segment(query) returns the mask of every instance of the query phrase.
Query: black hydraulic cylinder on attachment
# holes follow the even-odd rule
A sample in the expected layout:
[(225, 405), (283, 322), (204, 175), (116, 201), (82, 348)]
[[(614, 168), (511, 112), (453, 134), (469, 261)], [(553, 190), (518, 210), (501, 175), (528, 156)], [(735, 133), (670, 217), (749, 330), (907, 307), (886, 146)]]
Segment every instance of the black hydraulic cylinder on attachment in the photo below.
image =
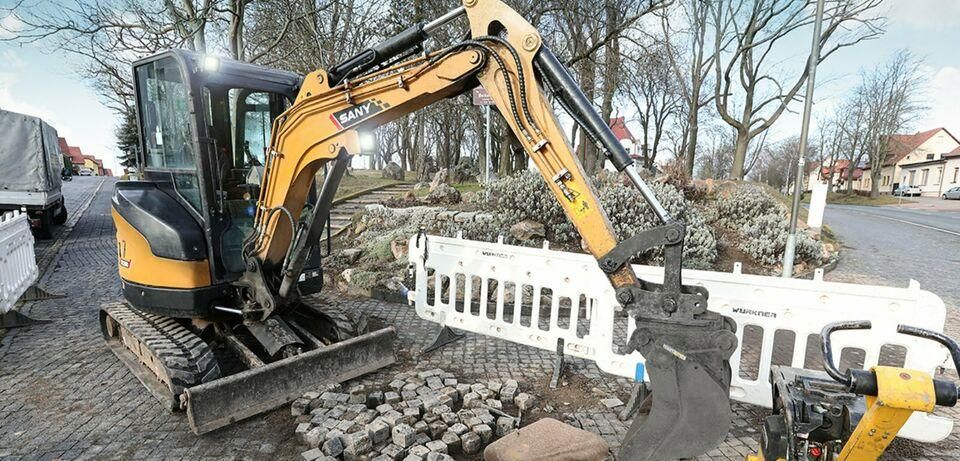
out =
[(577, 124), (581, 126), (590, 139), (601, 144), (606, 155), (618, 172), (623, 172), (637, 188), (662, 222), (669, 223), (672, 219), (667, 211), (657, 199), (652, 190), (640, 177), (636, 169), (631, 167), (634, 163), (608, 125), (594, 109), (588, 98), (583, 94), (578, 85), (567, 69), (547, 46), (543, 45), (538, 52), (534, 61), (538, 74), (546, 80), (553, 92)]
[(543, 45), (537, 54), (534, 62), (537, 67), (538, 73), (547, 80), (555, 96), (560, 99), (564, 106), (575, 120), (591, 137), (603, 146), (609, 159), (618, 171), (622, 171), (634, 163), (608, 126), (592, 107), (591, 103), (582, 92), (579, 86), (565, 67), (548, 47)]
[(422, 23), (416, 24), (385, 40), (332, 67), (328, 72), (329, 83), (331, 87), (338, 85), (348, 78), (362, 74), (408, 51), (420, 46), (429, 36), (430, 32), (463, 15), (465, 11), (464, 7), (459, 7), (428, 23)]

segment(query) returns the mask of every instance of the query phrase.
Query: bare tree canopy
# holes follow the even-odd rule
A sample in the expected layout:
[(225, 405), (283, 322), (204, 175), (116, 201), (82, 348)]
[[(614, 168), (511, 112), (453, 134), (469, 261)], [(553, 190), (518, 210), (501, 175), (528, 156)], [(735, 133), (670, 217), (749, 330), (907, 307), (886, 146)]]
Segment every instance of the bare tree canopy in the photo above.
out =
[(857, 92), (857, 102), (860, 106), (859, 110), (864, 112), (866, 153), (869, 159), (871, 186), (870, 197), (879, 196), (880, 179), (889, 155), (891, 146), (890, 137), (907, 128), (924, 107), (920, 101), (920, 94), (925, 78), (920, 71), (921, 61), (906, 50), (901, 50), (892, 56), (889, 61), (880, 65), (875, 69), (862, 74), (863, 81)]
[(626, 56), (634, 70), (627, 78), (626, 97), (632, 104), (641, 128), (641, 145), (637, 148), (645, 169), (653, 170), (662, 142), (670, 122), (679, 115), (682, 108), (681, 84), (673, 76), (670, 64), (663, 44), (652, 43), (641, 49), (638, 53)]
[[(332, 66), (376, 42), (397, 33), (415, 23), (437, 18), (455, 5), (439, 0), (388, 1), (350, 0), (72, 0), (55, 6), (40, 0), (20, 0), (12, 7), (0, 7), (0, 17), (13, 13), (23, 27), (7, 31), (0, 40), (23, 44), (34, 44), (79, 58), (79, 72), (123, 121), (132, 115), (133, 87), (129, 66), (132, 61), (171, 48), (183, 48), (303, 73)], [(601, 5), (565, 0), (519, 0), (512, 6), (541, 29), (546, 42), (570, 67), (604, 117), (610, 117), (624, 89), (621, 39), (642, 36), (641, 19), (650, 12), (669, 6), (672, 0), (605, 0)], [(373, 163), (377, 167), (393, 160), (420, 175), (441, 167), (455, 168), (465, 158), (476, 164), (482, 139), (481, 111), (463, 97), (439, 103), (389, 127)], [(497, 115), (494, 130), (498, 135), (492, 152), (482, 152), (498, 164), (502, 175), (527, 166), (525, 159), (510, 148), (512, 135), (499, 124)], [(462, 24), (431, 33), (427, 47), (443, 47), (463, 37)], [(590, 142), (581, 142), (581, 156), (589, 172), (603, 165), (603, 154)]]
[[(730, 177), (741, 180), (746, 173), (745, 162), (750, 141), (770, 128), (795, 100), (802, 99), (801, 91), (808, 76), (808, 66), (802, 66), (793, 76), (782, 70), (782, 64), (772, 61), (779, 44), (791, 38), (800, 38), (814, 20), (813, 0), (731, 0), (710, 3), (713, 34), (715, 87), (714, 100), (717, 112), (723, 121), (736, 131), (736, 144)], [(883, 0), (827, 0), (824, 15), (824, 24), (820, 37), (820, 56), (808, 56), (806, 62), (815, 59), (822, 62), (839, 50), (879, 35), (882, 31), (883, 19), (873, 14)]]

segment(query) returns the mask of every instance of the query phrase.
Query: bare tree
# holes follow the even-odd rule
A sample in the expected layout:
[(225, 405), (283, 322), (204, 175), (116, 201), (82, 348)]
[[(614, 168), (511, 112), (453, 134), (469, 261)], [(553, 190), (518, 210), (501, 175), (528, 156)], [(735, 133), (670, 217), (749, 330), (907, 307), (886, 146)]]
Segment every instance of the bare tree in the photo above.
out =
[(714, 126), (709, 126), (706, 130), (705, 142), (701, 142), (700, 155), (697, 156), (696, 161), (698, 168), (698, 177), (712, 179), (720, 179), (726, 176), (732, 164), (735, 142), (735, 135), (728, 127)]
[[(731, 0), (711, 3), (710, 7), (714, 33), (714, 52), (717, 57), (714, 62), (715, 84), (714, 100), (717, 111), (721, 118), (736, 131), (736, 148), (730, 176), (735, 179), (743, 179), (745, 172), (744, 167), (749, 144), (751, 140), (771, 127), (788, 107), (791, 102), (803, 98), (800, 94), (808, 75), (808, 66), (804, 66), (792, 78), (777, 70), (783, 67), (769, 60), (777, 46), (789, 37), (800, 37), (814, 19), (811, 1), (785, 0)], [(828, 0), (824, 15), (824, 24), (820, 37), (820, 56), (807, 56), (806, 62), (815, 59), (821, 63), (838, 50), (882, 34), (882, 19), (871, 15), (883, 0)]]
[[(796, 167), (799, 156), (799, 148), (800, 140), (799, 136), (792, 136), (778, 142), (770, 144), (759, 153), (755, 168), (750, 174), (751, 178), (757, 181), (766, 183), (780, 190), (784, 190), (792, 182), (796, 175)], [(813, 160), (820, 158), (820, 149), (809, 141), (806, 158), (807, 164), (811, 164)]]
[(678, 115), (682, 105), (679, 84), (673, 77), (669, 62), (665, 55), (664, 44), (651, 44), (635, 55), (627, 57), (633, 65), (634, 70), (628, 78), (626, 96), (637, 114), (642, 131), (642, 142), (640, 153), (645, 168), (652, 169), (656, 160), (668, 123)]
[(879, 196), (879, 185), (884, 165), (890, 152), (890, 138), (896, 133), (906, 128), (923, 108), (919, 100), (921, 88), (925, 80), (919, 69), (921, 62), (908, 51), (900, 50), (889, 61), (868, 72), (863, 73), (863, 81), (859, 90), (861, 103), (867, 117), (866, 132), (866, 144), (869, 160), (871, 183), (870, 197)]
[(717, 51), (707, 45), (707, 37), (710, 0), (684, 0), (679, 5), (686, 28), (675, 29), (668, 14), (661, 15), (661, 24), (664, 40), (664, 55), (668, 61), (678, 84), (677, 88), (685, 104), (685, 117), (677, 122), (681, 130), (680, 142), (677, 152), (684, 157), (686, 172), (692, 178), (698, 141), (700, 121), (700, 111), (713, 100), (713, 94), (703, 94), (703, 89), (710, 77)]

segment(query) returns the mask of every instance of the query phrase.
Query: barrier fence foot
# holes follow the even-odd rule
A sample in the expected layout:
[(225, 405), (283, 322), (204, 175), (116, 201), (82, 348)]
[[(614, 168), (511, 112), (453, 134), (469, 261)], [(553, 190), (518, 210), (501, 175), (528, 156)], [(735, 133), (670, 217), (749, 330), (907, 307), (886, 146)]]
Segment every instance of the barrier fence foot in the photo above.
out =
[(33, 319), (16, 311), (13, 310), (0, 315), (0, 328), (6, 329), (30, 326), (40, 324), (51, 323), (51, 320), (41, 320)]
[(555, 360), (553, 373), (549, 387), (553, 390), (557, 388), (565, 366), (564, 343), (564, 339), (560, 338), (557, 343), (557, 356)]
[(441, 329), (431, 344), (422, 350), (422, 353), (428, 353), (433, 351), (462, 338), (466, 335), (462, 333), (457, 333), (449, 327), (445, 325)]
[(68, 295), (64, 294), (50, 293), (36, 285), (31, 285), (24, 293), (18, 301), (37, 301), (51, 299), (65, 298)]

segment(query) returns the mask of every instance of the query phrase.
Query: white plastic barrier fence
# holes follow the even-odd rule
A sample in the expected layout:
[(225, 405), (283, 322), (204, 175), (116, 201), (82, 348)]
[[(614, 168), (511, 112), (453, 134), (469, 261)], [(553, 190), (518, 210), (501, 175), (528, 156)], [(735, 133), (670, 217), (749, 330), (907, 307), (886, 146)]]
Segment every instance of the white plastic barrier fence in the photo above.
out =
[[(634, 329), (633, 321), (616, 310), (618, 306), (612, 288), (592, 256), (543, 249), (431, 236), (410, 239), (409, 260), (416, 272), (416, 289), (409, 295), (420, 317), (444, 325), (555, 352), (560, 338), (564, 341), (564, 354), (596, 362), (601, 371), (633, 379), (643, 358), (639, 353), (621, 354), (620, 349)], [(895, 333), (899, 323), (943, 332), (945, 307), (941, 299), (911, 280), (908, 288), (900, 288), (825, 282), (819, 272), (813, 281), (740, 274), (738, 265), (733, 273), (691, 270), (683, 270), (684, 284), (704, 286), (709, 292), (709, 309), (734, 318), (741, 346), (731, 357), (731, 399), (770, 408), (773, 399), (768, 377), (772, 363), (820, 370), (819, 333), (827, 323), (844, 320), (872, 320), (873, 330), (836, 332), (832, 339), (836, 359), (842, 361), (845, 349), (859, 353), (863, 367), (875, 366), (883, 357), (899, 357), (900, 363), (891, 364), (933, 373), (950, 360), (947, 351), (933, 342)], [(952, 430), (953, 420), (916, 412), (899, 435), (918, 441), (933, 442), (946, 438)], [(634, 265), (639, 277), (654, 282), (662, 282), (662, 267)]]
[(16, 302), (38, 277), (38, 268), (36, 262), (34, 250), (34, 240), (27, 215), (18, 211), (0, 213), (0, 314), (4, 314), (11, 310)]

